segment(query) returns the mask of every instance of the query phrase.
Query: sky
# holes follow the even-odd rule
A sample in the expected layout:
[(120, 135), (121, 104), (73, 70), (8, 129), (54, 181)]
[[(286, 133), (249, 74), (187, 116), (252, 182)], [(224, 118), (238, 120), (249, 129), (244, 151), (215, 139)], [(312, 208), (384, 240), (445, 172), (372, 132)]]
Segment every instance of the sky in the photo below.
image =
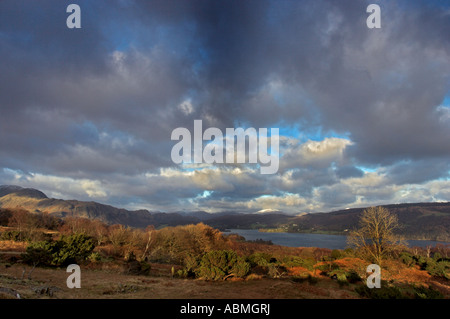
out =
[[(447, 1), (281, 0), (249, 0), (245, 1), (191, 0), (137, 1), (129, 0), (70, 1), (52, 0), (35, 1), (2, 0), (0, 6), (0, 183), (36, 188), (55, 198), (95, 201), (129, 209), (146, 209), (153, 211), (263, 212), (277, 210), (291, 214), (325, 212), (339, 209), (396, 203), (450, 201), (450, 5)], [(258, 164), (244, 163), (204, 164), (186, 163), (174, 164), (170, 153), (176, 142), (170, 139), (172, 131), (181, 126), (193, 131), (194, 120), (202, 120), (204, 128), (279, 128), (279, 168), (277, 174), (261, 174)], [(68, 29), (66, 7), (73, 2), (81, 7), (81, 28)], [(374, 3), (381, 7), (381, 28), (369, 29), (366, 24), (368, 5)]]

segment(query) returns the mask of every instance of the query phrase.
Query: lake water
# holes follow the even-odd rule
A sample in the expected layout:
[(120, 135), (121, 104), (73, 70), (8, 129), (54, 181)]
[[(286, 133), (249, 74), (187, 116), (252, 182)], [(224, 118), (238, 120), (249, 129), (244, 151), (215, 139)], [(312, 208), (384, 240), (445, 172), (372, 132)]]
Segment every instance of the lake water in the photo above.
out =
[[(347, 248), (347, 237), (343, 235), (310, 234), (308, 233), (279, 233), (259, 232), (258, 230), (248, 229), (230, 229), (230, 233), (235, 233), (243, 237), (247, 240), (252, 240), (261, 239), (266, 241), (270, 240), (273, 244), (291, 247), (313, 247), (335, 249), (343, 249)], [(423, 240), (407, 240), (410, 247), (418, 246), (419, 247), (436, 246), (437, 243), (441, 244), (450, 245), (450, 242), (443, 242)]]

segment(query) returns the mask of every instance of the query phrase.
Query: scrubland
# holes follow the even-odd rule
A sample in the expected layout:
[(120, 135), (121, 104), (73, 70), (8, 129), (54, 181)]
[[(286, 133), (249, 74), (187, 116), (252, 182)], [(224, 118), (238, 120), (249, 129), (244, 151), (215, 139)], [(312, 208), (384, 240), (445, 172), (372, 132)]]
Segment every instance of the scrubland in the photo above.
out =
[[(367, 298), (415, 298), (438, 299), (450, 297), (450, 248), (442, 246), (425, 249), (403, 246), (394, 251), (383, 261), (381, 275), (381, 289), (369, 289), (366, 285), (366, 267), (374, 261), (365, 259), (356, 249), (335, 250), (312, 248), (299, 248), (285, 247), (263, 242), (249, 242), (234, 234), (226, 234), (209, 226), (201, 224), (172, 227), (138, 229), (115, 225), (107, 225), (95, 220), (80, 218), (68, 218), (62, 220), (39, 216), (22, 211), (3, 211), (0, 218), (0, 298), (67, 298), (95, 299), (100, 298), (160, 298), (167, 299), (190, 298), (271, 299), (275, 298), (342, 299)], [(69, 289), (66, 284), (67, 277), (66, 266), (75, 263), (81, 266), (81, 289)]]

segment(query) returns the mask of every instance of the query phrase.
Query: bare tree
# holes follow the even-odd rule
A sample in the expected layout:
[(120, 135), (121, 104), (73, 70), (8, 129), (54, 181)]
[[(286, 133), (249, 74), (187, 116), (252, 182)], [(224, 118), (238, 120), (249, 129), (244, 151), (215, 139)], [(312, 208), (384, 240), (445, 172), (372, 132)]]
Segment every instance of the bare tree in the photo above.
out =
[(107, 240), (108, 234), (108, 226), (99, 220), (92, 220), (89, 235), (96, 239), (97, 240), (97, 244), (98, 246), (105, 242)]
[(152, 235), (155, 229), (153, 225), (150, 225), (146, 227), (145, 232), (146, 230), (147, 239), (145, 249), (141, 258), (143, 260), (145, 260), (145, 258), (147, 255), (148, 251), (150, 247), (150, 244), (152, 240)]
[(390, 213), (386, 208), (380, 207), (372, 207), (365, 210), (362, 215), (359, 222), (359, 228), (351, 232), (348, 238), (349, 244), (357, 249), (357, 250), (363, 257), (372, 261), (381, 266), (382, 260), (390, 254), (404, 245), (404, 243), (395, 235), (394, 231), (399, 228), (399, 225), (397, 216)]
[(14, 227), (18, 230), (19, 234), (19, 240), (23, 240), (24, 237), (31, 236), (37, 228), (37, 222), (35, 216), (23, 209), (17, 209), (12, 212), (11, 218), (10, 216), (7, 226)]
[(427, 258), (430, 258), (431, 256), (431, 248), (433, 247), (428, 245), (426, 248), (426, 254)]

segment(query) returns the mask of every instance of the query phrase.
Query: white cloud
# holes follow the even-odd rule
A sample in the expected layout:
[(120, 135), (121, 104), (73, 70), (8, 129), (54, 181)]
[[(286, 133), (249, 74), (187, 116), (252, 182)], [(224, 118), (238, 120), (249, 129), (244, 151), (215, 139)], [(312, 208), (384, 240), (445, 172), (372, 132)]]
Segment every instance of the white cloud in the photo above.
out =
[(323, 169), (329, 167), (333, 162), (344, 163), (346, 160), (344, 152), (347, 147), (354, 144), (351, 140), (343, 138), (329, 137), (319, 141), (308, 140), (304, 143), (300, 143), (300, 141), (294, 138), (282, 139), (282, 143), (281, 150), (282, 156), (280, 160), (280, 171), (283, 171), (295, 168), (319, 168)]
[(178, 107), (185, 115), (189, 115), (194, 112), (194, 107), (193, 107), (191, 99), (187, 99), (182, 102), (182, 103), (178, 105)]
[(43, 174), (39, 173), (33, 173), (25, 174), (17, 171), (7, 180), (4, 177), (2, 183), (16, 185), (24, 187), (35, 188), (44, 192), (49, 197), (65, 199), (69, 199), (90, 200), (94, 199), (99, 201), (106, 199), (108, 195), (106, 188), (100, 181), (87, 179), (75, 179), (67, 177), (63, 177)]
[(322, 141), (308, 141), (301, 146), (300, 150), (300, 154), (304, 162), (308, 163), (313, 162), (319, 160), (328, 160), (339, 159), (342, 155), (343, 152), (346, 147), (353, 144), (350, 140), (339, 138), (331, 137), (333, 138), (326, 138)]
[(450, 122), (450, 106), (446, 106), (440, 105), (436, 110), (438, 114), (440, 123), (441, 122)]

